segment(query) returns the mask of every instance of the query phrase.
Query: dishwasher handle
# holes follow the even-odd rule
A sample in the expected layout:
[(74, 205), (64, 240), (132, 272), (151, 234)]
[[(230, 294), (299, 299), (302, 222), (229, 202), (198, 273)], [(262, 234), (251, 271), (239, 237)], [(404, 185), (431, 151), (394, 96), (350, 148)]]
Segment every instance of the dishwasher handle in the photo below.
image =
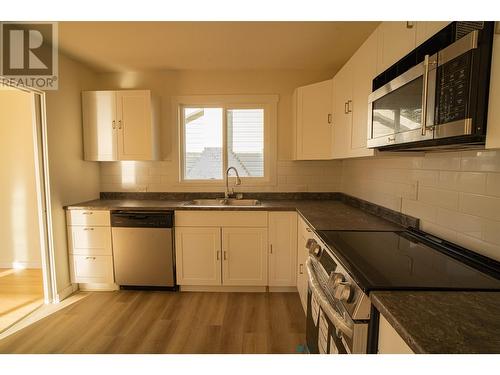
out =
[(174, 215), (172, 211), (128, 211), (124, 210), (120, 211), (111, 211), (111, 227), (125, 227), (148, 228), (173, 228), (173, 223)]

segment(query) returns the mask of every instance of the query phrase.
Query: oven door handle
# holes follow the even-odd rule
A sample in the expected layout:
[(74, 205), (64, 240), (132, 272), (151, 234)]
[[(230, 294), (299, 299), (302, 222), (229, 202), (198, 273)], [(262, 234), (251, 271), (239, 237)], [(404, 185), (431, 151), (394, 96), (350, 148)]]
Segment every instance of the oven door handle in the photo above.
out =
[(335, 326), (338, 329), (344, 333), (347, 337), (352, 338), (353, 336), (353, 329), (342, 317), (339, 313), (332, 308), (317, 279), (310, 258), (306, 259), (306, 268), (308, 276), (310, 286), (312, 291), (315, 295), (324, 313), (325, 313)]

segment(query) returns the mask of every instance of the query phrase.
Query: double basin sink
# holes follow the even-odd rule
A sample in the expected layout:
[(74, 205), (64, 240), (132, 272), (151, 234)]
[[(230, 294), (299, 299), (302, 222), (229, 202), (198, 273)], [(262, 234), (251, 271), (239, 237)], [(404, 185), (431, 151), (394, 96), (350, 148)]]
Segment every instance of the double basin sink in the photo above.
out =
[(261, 204), (259, 200), (251, 199), (238, 199), (230, 198), (226, 199), (222, 198), (216, 199), (196, 199), (185, 203), (184, 205), (187, 206), (212, 207), (223, 207), (227, 206), (236, 207), (257, 207)]

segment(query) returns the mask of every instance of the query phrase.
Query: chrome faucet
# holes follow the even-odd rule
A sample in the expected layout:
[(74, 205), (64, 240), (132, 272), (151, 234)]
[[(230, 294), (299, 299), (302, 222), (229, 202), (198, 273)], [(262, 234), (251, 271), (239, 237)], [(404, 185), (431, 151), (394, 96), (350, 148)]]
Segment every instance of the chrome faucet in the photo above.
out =
[(241, 184), (241, 180), (238, 172), (236, 168), (231, 166), (232, 167), (228, 167), (225, 174), (225, 199), (231, 198), (229, 197), (234, 194), (234, 188), (231, 189), (231, 191), (229, 191), (228, 183), (229, 177), (229, 172), (230, 170), (234, 170), (237, 179), (235, 185), (236, 186), (242, 185)]

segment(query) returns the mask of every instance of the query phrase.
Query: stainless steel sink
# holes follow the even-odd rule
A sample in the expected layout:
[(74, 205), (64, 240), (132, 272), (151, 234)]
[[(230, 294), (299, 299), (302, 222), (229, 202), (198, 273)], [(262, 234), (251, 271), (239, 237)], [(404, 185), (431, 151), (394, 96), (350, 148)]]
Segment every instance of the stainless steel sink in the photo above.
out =
[(222, 206), (243, 207), (254, 207), (260, 205), (260, 201), (253, 199), (234, 199), (232, 198), (226, 199), (220, 198), (222, 199), (196, 199), (188, 202), (184, 205), (191, 206), (196, 206), (213, 207)]

